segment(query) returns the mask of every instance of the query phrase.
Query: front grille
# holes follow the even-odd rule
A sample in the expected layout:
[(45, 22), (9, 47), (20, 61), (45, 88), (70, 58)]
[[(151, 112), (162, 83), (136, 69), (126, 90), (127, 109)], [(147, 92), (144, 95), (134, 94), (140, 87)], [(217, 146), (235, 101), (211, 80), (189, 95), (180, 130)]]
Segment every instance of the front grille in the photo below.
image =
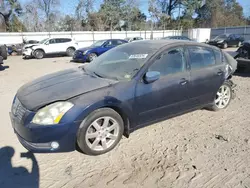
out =
[(14, 103), (13, 101), (12, 110), (11, 108), (12, 113), (20, 122), (22, 121), (26, 111), (25, 107), (23, 107), (23, 106), (18, 99), (19, 98), (15, 98)]

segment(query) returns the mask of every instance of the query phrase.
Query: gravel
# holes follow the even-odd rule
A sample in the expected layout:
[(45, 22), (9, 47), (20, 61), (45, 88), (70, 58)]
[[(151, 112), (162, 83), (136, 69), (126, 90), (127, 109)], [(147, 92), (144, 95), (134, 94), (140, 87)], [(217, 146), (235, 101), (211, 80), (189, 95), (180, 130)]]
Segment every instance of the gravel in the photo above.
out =
[(18, 88), (23, 84), (45, 74), (72, 67), (78, 66), (78, 64), (69, 63), (70, 58), (63, 57), (57, 58), (48, 58), (40, 60), (23, 60), (19, 57), (11, 57), (4, 63), (10, 67), (0, 72), (0, 112), (1, 116), (0, 147), (0, 187), (29, 187), (54, 188), (63, 187), (67, 188), (100, 187), (138, 188), (143, 187), (149, 188), (158, 187), (170, 188), (174, 187), (183, 188), (222, 188), (226, 187), (239, 188), (250, 187), (250, 160), (249, 156), (250, 146), (250, 121), (249, 117), (250, 111), (250, 74), (238, 75), (233, 76), (233, 81), (237, 84), (236, 91), (236, 97), (225, 111), (214, 112), (199, 110), (140, 129), (131, 134), (129, 139), (123, 138), (118, 146), (109, 153), (99, 156), (87, 156), (77, 152), (57, 154), (28, 154), (18, 141), (12, 129), (8, 113), (14, 96)]

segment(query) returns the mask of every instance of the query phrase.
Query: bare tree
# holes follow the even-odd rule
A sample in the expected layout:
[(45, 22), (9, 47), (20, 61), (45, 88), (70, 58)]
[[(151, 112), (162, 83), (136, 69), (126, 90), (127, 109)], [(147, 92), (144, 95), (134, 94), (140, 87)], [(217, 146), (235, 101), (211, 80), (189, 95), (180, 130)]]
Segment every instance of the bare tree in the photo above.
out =
[(39, 10), (45, 15), (46, 23), (46, 30), (48, 31), (52, 31), (51, 18), (60, 4), (60, 0), (36, 0), (34, 1), (37, 5)]

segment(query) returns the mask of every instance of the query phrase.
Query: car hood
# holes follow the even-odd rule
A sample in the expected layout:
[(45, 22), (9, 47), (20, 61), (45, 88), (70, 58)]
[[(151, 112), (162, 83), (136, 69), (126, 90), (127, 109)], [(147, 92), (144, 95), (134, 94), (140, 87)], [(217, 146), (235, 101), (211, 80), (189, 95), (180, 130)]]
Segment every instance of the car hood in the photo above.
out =
[(90, 47), (80, 48), (77, 50), (83, 52), (87, 50), (91, 50), (97, 47), (93, 47), (89, 46)]
[(39, 44), (27, 44), (26, 45), (25, 44), (23, 48), (25, 49), (30, 48), (31, 48), (35, 46), (41, 45)]
[(225, 39), (220, 38), (222, 39), (218, 38), (215, 38), (217, 39), (212, 39), (209, 41), (213, 42), (224, 41)]
[(112, 81), (107, 80), (86, 74), (81, 68), (73, 68), (75, 69), (70, 69), (58, 72), (44, 76), (24, 85), (19, 89), (17, 93), (17, 97), (22, 104), (28, 109), (34, 111), (50, 103), (57, 101), (63, 101), (82, 94), (98, 89), (109, 86)]

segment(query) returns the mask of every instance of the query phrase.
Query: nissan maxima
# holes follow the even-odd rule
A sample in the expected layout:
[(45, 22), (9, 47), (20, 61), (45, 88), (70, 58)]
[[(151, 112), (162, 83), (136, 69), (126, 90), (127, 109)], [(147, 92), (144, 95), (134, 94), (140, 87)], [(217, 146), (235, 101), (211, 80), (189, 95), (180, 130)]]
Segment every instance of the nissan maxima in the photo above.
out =
[(131, 132), (139, 128), (179, 115), (192, 111), (205, 108), (215, 111), (227, 108), (234, 96), (234, 84), (231, 79), (234, 71), (232, 64), (236, 62), (233, 58), (225, 58), (225, 54), (219, 48), (204, 44), (194, 42), (173, 40), (146, 40), (133, 43), (128, 43), (112, 49), (93, 60), (91, 64), (82, 65), (76, 68), (61, 71), (44, 76), (22, 86), (14, 98), (10, 115), (14, 131), (23, 146), (33, 152), (67, 152), (77, 150), (88, 155), (98, 155), (103, 154), (113, 149), (121, 139), (123, 135), (128, 138)]

